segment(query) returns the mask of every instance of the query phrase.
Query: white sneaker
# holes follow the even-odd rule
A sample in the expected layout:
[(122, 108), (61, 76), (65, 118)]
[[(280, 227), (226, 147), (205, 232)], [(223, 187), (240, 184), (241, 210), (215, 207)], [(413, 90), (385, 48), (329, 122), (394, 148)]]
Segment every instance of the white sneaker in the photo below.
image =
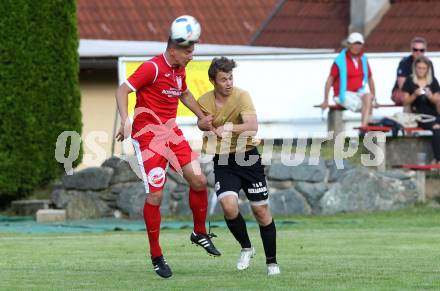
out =
[(248, 268), (250, 263), (250, 259), (254, 257), (256, 253), (254, 247), (249, 248), (243, 249), (242, 249), (240, 253), (240, 257), (237, 263), (237, 269), (240, 270), (244, 270)]
[(268, 264), (267, 267), (267, 273), (269, 276), (276, 275), (280, 274), (280, 269), (278, 265), (279, 264)]

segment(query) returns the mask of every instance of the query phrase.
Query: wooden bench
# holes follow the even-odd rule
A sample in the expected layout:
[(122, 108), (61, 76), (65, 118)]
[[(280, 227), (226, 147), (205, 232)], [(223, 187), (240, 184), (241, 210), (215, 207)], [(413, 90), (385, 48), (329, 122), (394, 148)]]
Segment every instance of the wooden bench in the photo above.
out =
[(430, 171), (436, 169), (440, 169), (440, 164), (403, 164), (399, 165), (396, 165), (392, 167), (397, 168), (408, 169), (418, 171)]
[[(371, 125), (367, 125), (369, 126), (361, 127), (354, 127), (354, 129), (358, 129), (360, 132), (365, 133), (373, 131), (377, 131), (386, 133), (392, 131), (392, 129), (391, 127), (383, 126)], [(411, 134), (417, 132), (425, 131), (427, 130), (419, 127), (415, 127), (413, 128), (411, 127), (410, 127), (402, 129), (404, 130), (406, 134)]]
[[(339, 104), (329, 104), (326, 109), (329, 109), (327, 119), (327, 130), (328, 132), (332, 131), (334, 132), (334, 136), (336, 136), (343, 131), (343, 116), (342, 112), (347, 109), (345, 108)], [(392, 104), (381, 104), (375, 107), (376, 108), (382, 108), (397, 107), (401, 107), (403, 106)], [(315, 108), (320, 108), (320, 105), (314, 105)]]
[(427, 171), (431, 171), (435, 169), (440, 169), (440, 164), (438, 163), (436, 164), (402, 164), (393, 166), (394, 168), (398, 168), (411, 170), (416, 171), (416, 175), (417, 187), (418, 191), (420, 194), (419, 201), (421, 202), (425, 202), (426, 200), (426, 173)]
[[(410, 164), (416, 161), (416, 153), (421, 152), (427, 153), (427, 155), (431, 160), (432, 158), (431, 142), (429, 138), (421, 136), (415, 138), (414, 134), (420, 132), (426, 132), (426, 129), (417, 127), (413, 128), (404, 128), (405, 135), (396, 137), (390, 136), (386, 136), (386, 142), (377, 144), (379, 148), (384, 154), (385, 158), (383, 163), (377, 168), (384, 171), (387, 165), (392, 167), (399, 163)], [(365, 127), (354, 127), (363, 134), (366, 134), (370, 132), (378, 132), (389, 133), (393, 130), (391, 127), (370, 125)]]
[[(386, 143), (378, 144), (378, 145), (385, 155), (384, 163), (378, 166), (378, 169), (385, 170), (386, 166), (392, 166), (398, 164), (410, 164), (416, 162), (416, 153), (423, 152), (427, 154), (427, 159), (432, 161), (433, 155), (431, 145), (431, 140), (430, 136), (419, 135), (427, 130), (417, 127), (414, 128), (404, 128), (405, 136), (400, 136), (395, 138), (391, 136), (387, 136)], [(342, 112), (346, 109), (338, 104), (332, 104), (327, 107), (329, 109), (327, 121), (327, 127), (328, 131), (333, 131), (335, 136), (343, 131), (343, 125)], [(366, 127), (355, 127), (363, 133), (378, 131), (389, 134), (391, 131), (391, 127), (369, 125)], [(382, 104), (376, 107), (380, 108), (403, 107), (394, 104)], [(320, 105), (314, 105), (315, 108), (320, 108)], [(413, 137), (418, 134), (417, 138)]]
[(370, 126), (362, 127), (355, 127), (353, 128), (359, 130), (359, 132), (364, 133), (375, 131), (384, 132), (384, 133), (389, 132), (393, 129), (390, 127), (382, 126), (368, 125)]

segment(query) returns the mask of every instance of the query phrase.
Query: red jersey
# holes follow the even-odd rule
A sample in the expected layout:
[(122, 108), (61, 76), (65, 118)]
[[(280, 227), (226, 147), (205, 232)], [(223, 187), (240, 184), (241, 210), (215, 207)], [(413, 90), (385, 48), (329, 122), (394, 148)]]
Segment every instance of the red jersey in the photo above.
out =
[[(135, 118), (133, 122), (132, 137), (145, 126), (151, 124), (163, 124), (176, 117), (179, 98), (187, 89), (186, 80), (186, 73), (184, 67), (172, 67), (167, 61), (163, 54), (151, 59), (145, 62), (126, 80), (126, 84), (136, 93)], [(146, 109), (155, 113), (145, 113)], [(138, 115), (137, 112), (143, 112)]]
[[(358, 65), (356, 66), (351, 54), (347, 51), (346, 55), (347, 75), (347, 91), (357, 92), (362, 87), (363, 77), (363, 71), (362, 64), (361, 55), (357, 56), (355, 59)], [(339, 96), (340, 81), (339, 78), (339, 69), (335, 62), (333, 63), (330, 74), (334, 80), (333, 86), (334, 92), (334, 96)], [(368, 62), (368, 75), (370, 78), (372, 74), (370, 67)]]

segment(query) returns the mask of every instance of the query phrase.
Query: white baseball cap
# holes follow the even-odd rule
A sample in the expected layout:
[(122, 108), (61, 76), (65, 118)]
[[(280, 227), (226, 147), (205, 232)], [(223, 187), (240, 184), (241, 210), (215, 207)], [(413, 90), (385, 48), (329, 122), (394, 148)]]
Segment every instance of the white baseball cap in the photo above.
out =
[(357, 32), (354, 32), (350, 34), (347, 39), (347, 43), (351, 44), (358, 43), (364, 44), (364, 40), (363, 35)]

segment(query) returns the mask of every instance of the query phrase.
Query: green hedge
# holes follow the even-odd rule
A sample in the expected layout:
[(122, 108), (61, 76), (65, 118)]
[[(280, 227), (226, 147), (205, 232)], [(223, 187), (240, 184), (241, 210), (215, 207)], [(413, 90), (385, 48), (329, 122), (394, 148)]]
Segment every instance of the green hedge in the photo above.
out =
[(59, 176), (63, 168), (54, 158), (55, 146), (58, 135), (64, 130), (74, 130), (81, 134), (80, 96), (78, 74), (79, 70), (78, 41), (75, 0), (1, 0), (0, 5), (0, 197), (5, 198), (5, 196), (17, 197), (30, 192), (36, 187), (44, 184)]

